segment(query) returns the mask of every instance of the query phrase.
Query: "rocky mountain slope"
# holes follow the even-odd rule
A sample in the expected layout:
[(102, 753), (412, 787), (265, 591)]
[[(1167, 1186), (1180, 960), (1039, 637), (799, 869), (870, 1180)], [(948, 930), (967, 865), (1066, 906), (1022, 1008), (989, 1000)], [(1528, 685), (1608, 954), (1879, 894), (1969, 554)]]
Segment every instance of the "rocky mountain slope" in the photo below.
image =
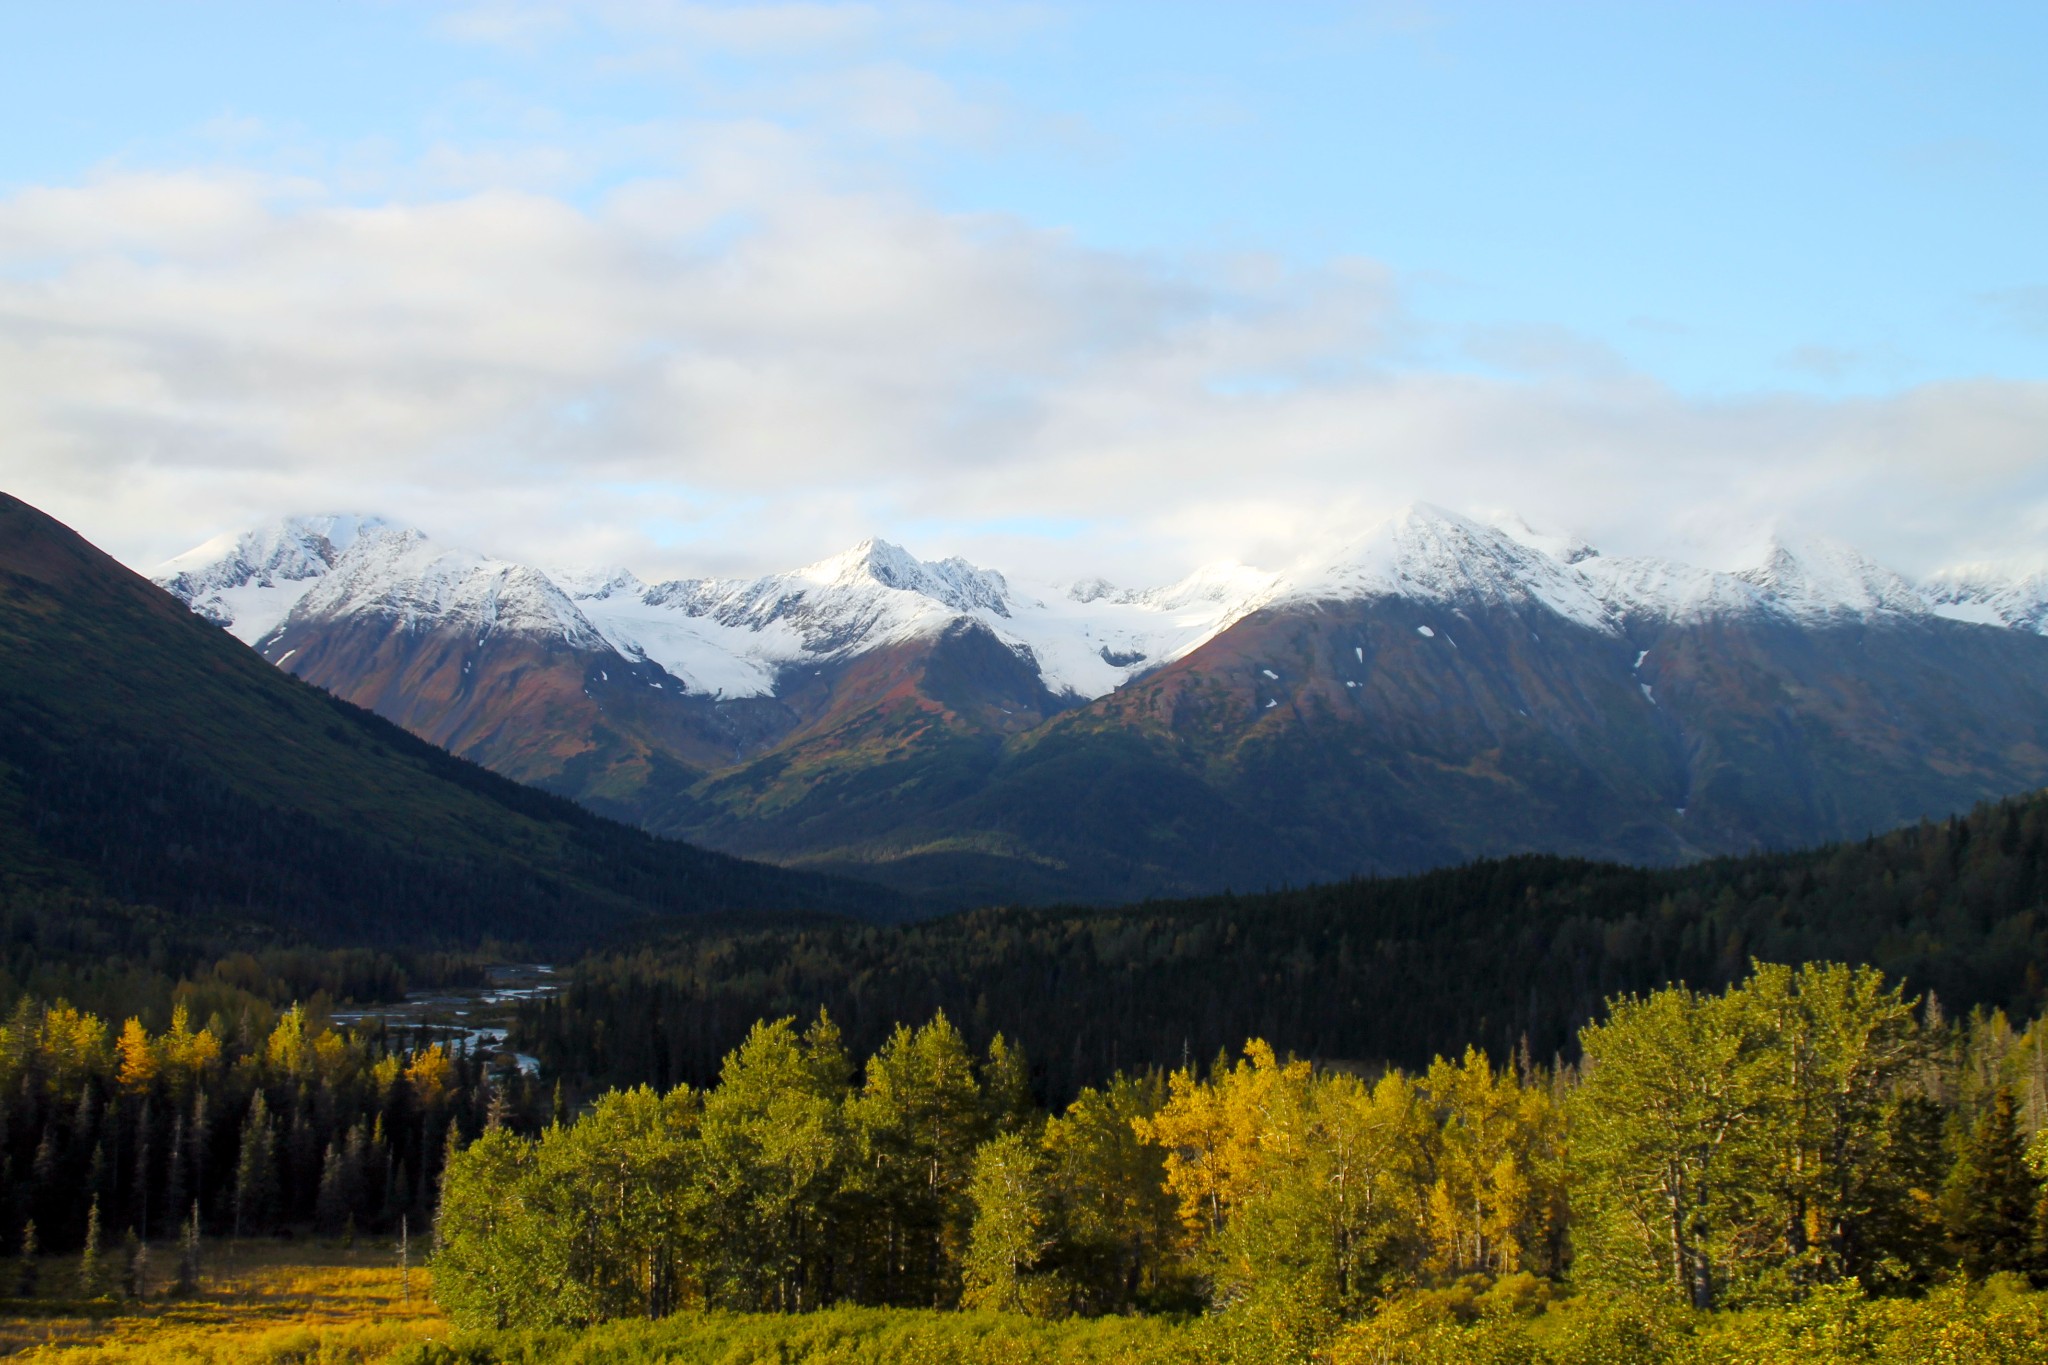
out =
[(1970, 569), (1917, 586), (1842, 545), (1778, 537), (1737, 574), (1651, 559), (1606, 559), (1583, 543), (1417, 505), (1338, 549), (1273, 572), (1219, 564), (1164, 588), (1129, 591), (1095, 580), (1024, 586), (956, 559), (930, 563), (875, 540), (806, 568), (753, 580), (688, 579), (648, 585), (624, 570), (549, 573), (452, 550), (377, 518), (312, 518), (213, 543), (166, 566), (158, 581), (284, 667), (466, 756), (635, 822), (752, 856), (861, 874), (961, 900), (1137, 897), (1426, 868), (1485, 854), (1549, 851), (1659, 863), (1861, 834), (2048, 782), (2048, 581)]
[[(157, 960), (169, 943), (475, 947), (488, 940), (554, 949), (586, 947), (670, 915), (715, 911), (823, 909), (881, 918), (901, 912), (901, 900), (872, 888), (750, 863), (653, 837), (459, 760), (373, 715), (285, 676), (39, 511), (0, 494), (0, 903), (13, 951), (57, 936), (83, 952), (82, 932), (110, 935), (105, 950)], [(239, 611), (320, 564), (314, 591), (336, 582), (341, 522), (302, 534), (236, 544), (247, 572), (189, 579)]]

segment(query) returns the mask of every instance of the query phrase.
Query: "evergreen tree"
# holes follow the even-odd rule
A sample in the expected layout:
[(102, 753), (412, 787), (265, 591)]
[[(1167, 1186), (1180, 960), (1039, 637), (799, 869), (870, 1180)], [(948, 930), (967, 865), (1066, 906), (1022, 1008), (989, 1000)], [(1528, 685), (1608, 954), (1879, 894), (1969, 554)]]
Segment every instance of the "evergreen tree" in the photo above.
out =
[(265, 1096), (259, 1088), (253, 1097), (247, 1119), (242, 1130), (235, 1176), (234, 1201), (234, 1231), (237, 1236), (267, 1233), (274, 1212), (276, 1189), (275, 1137)]
[(90, 1206), (84, 1239), (78, 1264), (78, 1289), (82, 1298), (96, 1298), (102, 1293), (104, 1272), (101, 1242), (101, 1225), (99, 1200), (95, 1197)]
[(19, 1297), (26, 1299), (36, 1297), (39, 1281), (39, 1266), (37, 1231), (35, 1221), (31, 1219), (25, 1223), (16, 1265), (16, 1292)]
[(198, 1291), (201, 1269), (200, 1205), (194, 1200), (181, 1234), (177, 1272), (172, 1292), (182, 1297)]
[(124, 1235), (122, 1245), (121, 1291), (124, 1298), (132, 1301), (143, 1299), (146, 1291), (145, 1277), (147, 1272), (147, 1248), (132, 1226)]
[(2011, 1090), (2002, 1087), (1969, 1133), (1943, 1191), (1943, 1205), (1950, 1238), (1963, 1269), (1973, 1277), (2030, 1269), (2033, 1258), (2033, 1231), (2040, 1188), (2025, 1163), (2025, 1145), (2018, 1128)]

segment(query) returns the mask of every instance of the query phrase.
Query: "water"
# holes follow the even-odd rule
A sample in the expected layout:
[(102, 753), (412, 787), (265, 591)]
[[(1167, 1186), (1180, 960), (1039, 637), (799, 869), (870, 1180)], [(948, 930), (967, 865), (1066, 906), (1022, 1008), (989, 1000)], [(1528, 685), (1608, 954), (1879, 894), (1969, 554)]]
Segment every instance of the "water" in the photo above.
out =
[(382, 1024), (394, 1034), (418, 1036), (423, 1030), (430, 1039), (495, 1059), (499, 1066), (537, 1077), (541, 1068), (537, 1058), (505, 1048), (505, 1038), (520, 1003), (557, 993), (567, 982), (553, 964), (505, 964), (488, 968), (484, 985), (409, 992), (402, 1002), (332, 1011), (335, 1025), (362, 1028)]

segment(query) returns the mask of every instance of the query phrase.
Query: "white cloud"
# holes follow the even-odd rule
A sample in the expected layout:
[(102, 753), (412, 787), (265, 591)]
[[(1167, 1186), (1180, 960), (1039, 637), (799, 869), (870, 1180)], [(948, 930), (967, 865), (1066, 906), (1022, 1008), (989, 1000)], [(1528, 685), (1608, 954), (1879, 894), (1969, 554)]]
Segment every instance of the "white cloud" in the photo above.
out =
[(1907, 569), (2029, 552), (2048, 520), (2048, 385), (1992, 382), (1921, 387), (1889, 398), (1685, 400), (1569, 336), (1539, 329), (1486, 337), (1478, 359), (1512, 374), (1446, 372), (1420, 363), (1446, 344), (1403, 310), (1398, 284), (1369, 262), (1342, 259), (1307, 271), (1255, 256), (1167, 262), (1105, 252), (1011, 217), (941, 213), (910, 194), (846, 187), (786, 128), (747, 122), (691, 129), (688, 164), (580, 207), (542, 192), (496, 189), (358, 205), (312, 181), (234, 173), (113, 175), (0, 199), (0, 481), (142, 566), (223, 529), (292, 510), (383, 510), (487, 549), (544, 559), (625, 561), (644, 571), (787, 567), (874, 532), (1015, 569), (1101, 571), (1128, 581), (1166, 578), (1210, 557), (1276, 563), (1418, 496), (1465, 507), (1507, 506), (1615, 549), (1713, 553), (1731, 529), (1783, 514), (1869, 547)]

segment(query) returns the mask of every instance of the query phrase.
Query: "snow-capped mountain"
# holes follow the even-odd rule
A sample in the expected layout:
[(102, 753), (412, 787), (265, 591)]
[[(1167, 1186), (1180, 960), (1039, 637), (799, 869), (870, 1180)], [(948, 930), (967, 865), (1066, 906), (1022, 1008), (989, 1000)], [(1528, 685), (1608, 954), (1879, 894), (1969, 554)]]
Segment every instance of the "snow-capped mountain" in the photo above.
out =
[(1771, 536), (1760, 562), (1735, 574), (1758, 587), (1767, 603), (1787, 615), (1806, 622), (1842, 618), (1866, 619), (1891, 615), (1926, 615), (1930, 607), (1925, 597), (1909, 581), (1844, 544), (1816, 536), (1794, 540), (1781, 533)]
[(538, 570), (467, 552), (442, 549), (416, 530), (377, 529), (361, 535), (320, 576), (307, 575), (305, 589), (270, 635), (304, 623), (364, 618), (386, 621), (405, 631), (454, 630), (481, 636), (502, 632), (557, 639), (576, 649), (602, 649), (604, 639), (555, 583)]
[(161, 566), (153, 578), (198, 611), (254, 645), (294, 623), (375, 616), (410, 629), (511, 630), (556, 636), (577, 649), (609, 649), (629, 660), (654, 662), (696, 693), (731, 699), (771, 696), (782, 668), (837, 662), (892, 644), (932, 636), (961, 621), (977, 622), (1032, 663), (1053, 693), (1094, 698), (1137, 673), (1183, 655), (1270, 596), (1276, 576), (1236, 565), (1209, 566), (1165, 587), (1123, 591), (1100, 581), (1015, 588), (1003, 575), (954, 558), (929, 563), (886, 541), (872, 539), (804, 568), (754, 579), (683, 579), (647, 584), (625, 568), (541, 570), (438, 546), (422, 533), (380, 519), (308, 517), (209, 542)]
[(225, 533), (161, 565), (153, 577), (201, 615), (226, 628), (246, 643), (253, 643), (274, 629), (313, 582), (326, 575), (362, 535), (389, 527), (382, 518), (338, 514), (288, 518), (270, 526), (242, 533)]
[(154, 578), (201, 614), (256, 644), (286, 622), (371, 614), (422, 628), (515, 630), (658, 665), (695, 693), (728, 699), (773, 696), (782, 669), (833, 663), (973, 621), (1029, 661), (1052, 693), (1091, 700), (1190, 652), (1254, 611), (1373, 597), (1539, 610), (1595, 631), (1615, 633), (1624, 618), (1679, 621), (1741, 616), (1801, 623), (1931, 615), (2033, 631), (2048, 628), (2048, 574), (2016, 579), (1981, 569), (1940, 575), (1921, 588), (1839, 542), (1774, 534), (1748, 568), (1726, 573), (1649, 557), (1609, 559), (1579, 538), (1539, 532), (1511, 513), (1481, 521), (1416, 503), (1332, 552), (1311, 553), (1278, 573), (1233, 563), (1205, 566), (1165, 587), (1126, 589), (1086, 576), (1067, 583), (1021, 583), (958, 558), (930, 562), (875, 538), (802, 568), (754, 579), (696, 578), (648, 584), (623, 567), (544, 571), (438, 545), (381, 517), (306, 516), (209, 542), (161, 566)]
[(607, 811), (733, 852), (837, 868), (962, 897), (1126, 896), (1422, 867), (1491, 852), (1543, 849), (1650, 862), (1844, 836), (2048, 781), (2048, 577), (1970, 568), (1915, 584), (1840, 543), (1779, 532), (1732, 572), (1647, 557), (1616, 558), (1503, 513), (1477, 519), (1421, 504), (1275, 571), (1226, 562), (1160, 587), (1123, 587), (1089, 576), (1044, 583), (874, 540), (786, 573), (648, 582), (623, 567), (546, 571), (448, 547), (378, 518), (307, 517), (212, 542), (164, 566), (156, 580), (283, 667), (509, 776), (551, 784)]
[(1947, 569), (1935, 575), (1924, 585), (1923, 593), (1934, 612), (1951, 619), (2048, 634), (2048, 572), (2014, 570), (1992, 565), (1968, 565)]
[(1595, 631), (1612, 632), (1611, 612), (1582, 571), (1500, 528), (1484, 525), (1430, 504), (1415, 504), (1369, 530), (1332, 560), (1310, 559), (1279, 578), (1270, 599), (1273, 604), (1355, 600), (1384, 597), (1443, 603), (1450, 606), (1537, 607)]

